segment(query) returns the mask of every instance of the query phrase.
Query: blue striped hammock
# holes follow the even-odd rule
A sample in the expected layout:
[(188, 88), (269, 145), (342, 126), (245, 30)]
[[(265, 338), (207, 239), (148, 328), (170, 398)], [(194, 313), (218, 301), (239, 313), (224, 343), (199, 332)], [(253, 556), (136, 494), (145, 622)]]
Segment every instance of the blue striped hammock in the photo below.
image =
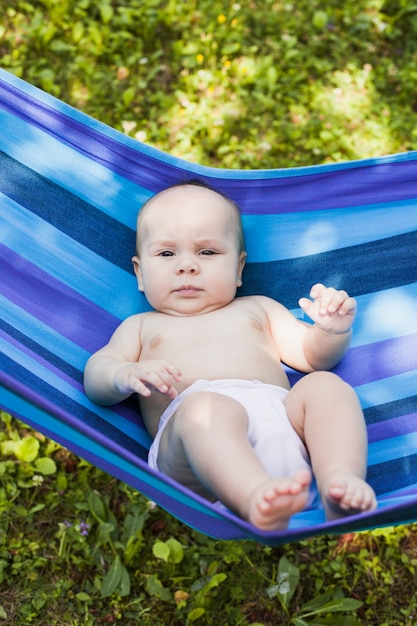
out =
[[(323, 533), (339, 533), (409, 522), (417, 518), (417, 153), (313, 167), (251, 171), (213, 169), (189, 163), (142, 144), (94, 120), (7, 73), (0, 70), (0, 272), (1, 342), (0, 407), (99, 467), (137, 489), (190, 526), (210, 536), (225, 539), (249, 538), (272, 546)], [(149, 307), (137, 288), (130, 261), (135, 246), (135, 222), (138, 209), (149, 196), (173, 183), (191, 178), (201, 178), (235, 199), (241, 205), (249, 252), (242, 294), (265, 294), (277, 299), (299, 315), (296, 300), (318, 281), (347, 290), (358, 299), (359, 310), (352, 348), (335, 370), (357, 389), (369, 430), (369, 480), (378, 495), (377, 511), (327, 523), (321, 509), (307, 510), (293, 517), (288, 531), (262, 532), (235, 515), (219, 509), (158, 472), (151, 471), (146, 462), (149, 439), (141, 421), (135, 398), (110, 408), (97, 407), (84, 395), (82, 381), (84, 364), (91, 353), (104, 344), (122, 318)], [(289, 370), (292, 382), (300, 375)]]

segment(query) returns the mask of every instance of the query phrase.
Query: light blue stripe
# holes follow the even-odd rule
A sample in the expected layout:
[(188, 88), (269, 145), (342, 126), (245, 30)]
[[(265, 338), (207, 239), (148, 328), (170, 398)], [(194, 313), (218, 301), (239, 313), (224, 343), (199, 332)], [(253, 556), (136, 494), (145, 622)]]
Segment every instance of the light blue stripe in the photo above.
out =
[(86, 362), (89, 357), (89, 353), (42, 322), (4, 297), (0, 293), (0, 314), (2, 319), (24, 335), (35, 340), (41, 346), (65, 362), (79, 370), (82, 371)]
[(116, 173), (84, 155), (50, 135), (18, 118), (11, 115), (0, 108), (0, 128), (7, 129), (2, 132), (1, 143), (2, 150), (8, 155), (97, 208), (130, 228), (135, 229), (138, 209), (153, 193), (120, 176)]
[(92, 403), (83, 392), (56, 374), (50, 369), (44, 366), (37, 360), (32, 359), (28, 353), (20, 351), (15, 345), (10, 344), (0, 337), (0, 344), (3, 354), (12, 359), (16, 363), (34, 374), (39, 378), (51, 386), (76, 402), (99, 416), (135, 441), (145, 447), (149, 447), (151, 439), (146, 431), (138, 425), (130, 421), (106, 408)]
[(354, 324), (354, 329), (352, 346), (368, 345), (375, 342), (398, 338), (417, 333), (417, 283), (408, 285), (385, 290), (372, 294), (356, 297), (358, 308), (358, 314)]
[(242, 219), (247, 242), (248, 262), (264, 262), (296, 258), (335, 250), (417, 230), (417, 200), (405, 200), (396, 202), (366, 206), (299, 213), (291, 213), (272, 215), (243, 215)]
[(413, 432), (405, 435), (401, 435), (397, 437), (392, 437), (382, 440), (370, 443), (368, 448), (369, 454), (368, 465), (370, 466), (387, 462), (391, 460), (406, 458), (411, 454), (417, 453), (417, 432)]
[(119, 319), (123, 319), (143, 307), (148, 308), (143, 296), (138, 293), (136, 279), (133, 274), (128, 273), (96, 254), (44, 220), (0, 193), (0, 202), (4, 209), (2, 216), (2, 238), (13, 251), (26, 258), (47, 273), (103, 308)]
[(355, 387), (356, 392), (364, 409), (393, 401), (400, 400), (414, 394), (417, 394), (417, 374), (415, 370), (413, 371), (390, 377)]

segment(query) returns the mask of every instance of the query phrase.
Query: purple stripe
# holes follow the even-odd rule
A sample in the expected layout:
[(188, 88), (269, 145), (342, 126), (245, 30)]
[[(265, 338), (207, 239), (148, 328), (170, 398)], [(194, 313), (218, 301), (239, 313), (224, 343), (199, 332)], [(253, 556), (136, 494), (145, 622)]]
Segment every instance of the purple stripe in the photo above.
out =
[[(339, 364), (332, 370), (354, 387), (401, 374), (417, 370), (417, 333), (401, 337), (368, 344), (351, 348)], [(300, 373), (286, 368), (292, 385), (304, 375)]]
[(403, 416), (399, 416), (389, 420), (368, 425), (367, 430), (369, 443), (387, 440), (391, 438), (413, 433), (416, 432), (417, 420), (417, 412)]
[(96, 130), (47, 105), (41, 101), (10, 85), (0, 82), (0, 103), (3, 108), (32, 125), (39, 128), (125, 178), (153, 192), (157, 191), (175, 182), (198, 176), (211, 182), (240, 203), (243, 213), (268, 214), (282, 212), (300, 212), (384, 203), (417, 198), (417, 162), (411, 159), (399, 162), (385, 162), (351, 165), (344, 168), (336, 167), (332, 170), (318, 166), (314, 173), (286, 176), (279, 170), (276, 177), (265, 177), (261, 171), (249, 173), (237, 170), (225, 176), (222, 171), (189, 164), (176, 165), (164, 159), (164, 153), (158, 155), (157, 151), (147, 154), (149, 149), (138, 143), (135, 149), (127, 145), (122, 133), (117, 140), (104, 132), (107, 127), (102, 125), (103, 133)]
[(112, 333), (120, 321), (109, 313), (51, 276), (32, 263), (0, 244), (0, 262), (2, 270), (2, 292), (4, 296), (45, 324), (90, 353), (96, 350)]
[(334, 370), (353, 386), (357, 386), (412, 371), (417, 369), (417, 334), (400, 337), (351, 348), (338, 366)]

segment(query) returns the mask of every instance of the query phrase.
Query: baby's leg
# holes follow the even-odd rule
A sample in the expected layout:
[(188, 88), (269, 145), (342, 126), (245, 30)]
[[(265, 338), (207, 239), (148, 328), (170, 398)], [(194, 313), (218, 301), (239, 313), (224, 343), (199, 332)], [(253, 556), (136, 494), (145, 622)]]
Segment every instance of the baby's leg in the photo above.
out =
[(201, 495), (210, 499), (218, 499), (262, 530), (286, 529), (290, 516), (304, 508), (307, 502), (311, 473), (307, 470), (300, 471), (293, 478), (271, 478), (266, 472), (247, 438), (248, 420), (246, 411), (240, 403), (227, 396), (211, 392), (197, 392), (186, 396), (177, 411), (170, 419), (161, 438), (158, 456), (158, 466), (162, 471)]
[(313, 470), (328, 520), (376, 508), (376, 499), (373, 490), (365, 481), (367, 462), (367, 434), (362, 411), (357, 396), (352, 388), (331, 372), (315, 372), (301, 379), (292, 389), (285, 400), (289, 418), (295, 429), (305, 442), (311, 458)]

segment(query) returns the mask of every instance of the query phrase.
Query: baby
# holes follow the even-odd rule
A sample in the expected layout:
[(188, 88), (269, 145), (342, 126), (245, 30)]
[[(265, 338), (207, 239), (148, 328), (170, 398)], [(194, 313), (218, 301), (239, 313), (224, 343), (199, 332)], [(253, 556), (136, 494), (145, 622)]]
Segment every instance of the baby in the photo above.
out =
[[(298, 303), (315, 324), (308, 324), (295, 318), (283, 305), (265, 296), (236, 297), (236, 290), (241, 284), (246, 255), (239, 209), (231, 200), (207, 186), (187, 182), (162, 191), (150, 199), (139, 213), (137, 227), (137, 255), (133, 259), (139, 290), (143, 291), (154, 310), (129, 317), (116, 330), (106, 345), (90, 357), (85, 368), (85, 391), (94, 402), (110, 406), (137, 392), (144, 422), (153, 440), (148, 463), (209, 500), (217, 500), (262, 530), (286, 529), (291, 516), (308, 505), (313, 472), (328, 520), (376, 508), (375, 493), (365, 481), (367, 461), (367, 435), (360, 404), (352, 388), (328, 370), (342, 358), (350, 343), (357, 302), (345, 292), (315, 284), (309, 296)], [(291, 387), (281, 363), (308, 374)]]

